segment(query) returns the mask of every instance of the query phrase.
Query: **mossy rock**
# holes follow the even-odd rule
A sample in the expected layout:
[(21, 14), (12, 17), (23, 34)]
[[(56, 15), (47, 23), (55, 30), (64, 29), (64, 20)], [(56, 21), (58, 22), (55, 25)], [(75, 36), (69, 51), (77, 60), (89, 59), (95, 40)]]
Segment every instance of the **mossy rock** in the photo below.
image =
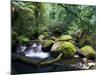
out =
[(49, 37), (48, 32), (43, 32), (43, 35), (47, 37)]
[(52, 51), (57, 51), (57, 48), (63, 43), (61, 42), (55, 42), (52, 47), (51, 50)]
[(69, 35), (61, 35), (59, 38), (60, 41), (66, 41), (73, 40), (73, 38)]
[(59, 41), (59, 38), (52, 36), (51, 39), (55, 41), (55, 42)]
[(87, 58), (94, 58), (96, 55), (95, 50), (93, 49), (94, 48), (88, 45), (87, 45), (85, 46), (80, 49), (83, 54), (87, 56)]
[(44, 48), (51, 46), (54, 42), (53, 40), (42, 40), (41, 42)]
[(39, 41), (44, 40), (48, 37), (44, 35), (40, 35), (38, 38), (38, 40), (41, 40)]
[(63, 57), (70, 57), (74, 56), (74, 55), (76, 52), (76, 48), (72, 43), (68, 42), (56, 42), (52, 47), (51, 51), (54, 51), (63, 53)]

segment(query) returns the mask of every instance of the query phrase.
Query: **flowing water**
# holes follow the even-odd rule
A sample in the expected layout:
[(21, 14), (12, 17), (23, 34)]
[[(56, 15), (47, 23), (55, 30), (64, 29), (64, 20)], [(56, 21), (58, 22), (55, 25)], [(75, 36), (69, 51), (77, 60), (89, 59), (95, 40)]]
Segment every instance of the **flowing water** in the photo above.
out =
[[(77, 58), (73, 58), (71, 59), (64, 59), (64, 61), (60, 61), (49, 65), (43, 66), (38, 66), (40, 65), (34, 66), (30, 64), (25, 63), (18, 60), (12, 60), (12, 73), (15, 74), (19, 74), (32, 73), (36, 73), (49, 72), (64, 71), (80, 70), (81, 70), (82, 66), (85, 67), (85, 65), (84, 65), (80, 62), (78, 61), (81, 59)], [(43, 59), (48, 58), (47, 60), (55, 59), (53, 58), (52, 58), (49, 52), (46, 52), (46, 53), (42, 51), (42, 45), (40, 44), (34, 43), (33, 45), (28, 48), (24, 45), (22, 45), (19, 47), (17, 49), (16, 53), (19, 54), (24, 54), (25, 57), (29, 57), (33, 59), (35, 61)]]
[[(43, 52), (42, 49), (42, 45), (40, 44), (34, 43), (32, 46), (27, 49), (26, 48), (28, 47), (22, 46), (21, 45), (19, 49), (17, 49), (17, 53), (22, 53), (27, 57), (31, 57), (36, 58), (34, 57), (43, 59), (49, 57), (49, 53)], [(22, 50), (19, 50), (20, 49)]]

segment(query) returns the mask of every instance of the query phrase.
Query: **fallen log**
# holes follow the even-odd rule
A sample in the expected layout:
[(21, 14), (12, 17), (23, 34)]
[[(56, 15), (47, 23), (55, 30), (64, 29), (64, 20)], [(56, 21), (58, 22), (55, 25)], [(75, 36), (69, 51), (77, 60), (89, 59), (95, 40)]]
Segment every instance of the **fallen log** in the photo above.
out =
[(23, 55), (13, 53), (12, 56), (12, 60), (19, 60), (25, 63), (32, 64), (30, 65), (37, 66), (35, 65), (39, 66), (48, 65), (56, 62), (59, 61), (62, 55), (63, 54), (59, 54), (58, 57), (55, 58), (51, 60), (45, 60), (48, 59), (48, 58), (36, 60), (30, 57), (27, 57)]

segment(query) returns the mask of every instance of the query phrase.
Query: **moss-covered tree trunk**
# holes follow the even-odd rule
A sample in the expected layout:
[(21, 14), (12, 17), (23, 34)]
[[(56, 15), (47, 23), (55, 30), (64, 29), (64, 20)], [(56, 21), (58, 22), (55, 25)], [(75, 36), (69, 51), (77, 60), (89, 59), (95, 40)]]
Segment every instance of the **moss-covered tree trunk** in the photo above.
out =
[(35, 31), (35, 32), (34, 36), (35, 34), (34, 38), (37, 38), (41, 32), (42, 30), (42, 28), (41, 28), (43, 24), (44, 20), (43, 22), (43, 5), (40, 3), (34, 3), (35, 7), (34, 11), (35, 17), (35, 28), (36, 26)]

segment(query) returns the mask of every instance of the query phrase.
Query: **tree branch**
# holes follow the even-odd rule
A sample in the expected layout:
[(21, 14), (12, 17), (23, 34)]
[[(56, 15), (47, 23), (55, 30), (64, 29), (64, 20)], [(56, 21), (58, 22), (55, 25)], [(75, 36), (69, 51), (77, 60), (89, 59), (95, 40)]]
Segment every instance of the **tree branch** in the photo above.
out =
[(67, 8), (68, 7), (61, 5), (63, 4), (59, 4), (60, 6), (66, 9), (66, 11), (70, 12), (71, 13), (78, 18), (85, 24), (89, 26), (91, 25), (87, 23), (87, 22), (80, 18), (80, 16), (79, 16), (75, 13)]

